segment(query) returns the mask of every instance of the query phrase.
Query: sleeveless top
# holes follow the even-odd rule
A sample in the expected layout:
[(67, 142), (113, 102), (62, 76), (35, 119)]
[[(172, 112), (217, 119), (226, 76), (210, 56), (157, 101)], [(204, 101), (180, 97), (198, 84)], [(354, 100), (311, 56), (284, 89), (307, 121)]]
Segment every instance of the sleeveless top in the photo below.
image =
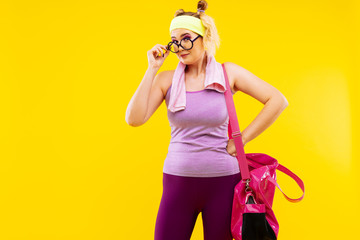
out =
[[(231, 155), (227, 152), (226, 147), (228, 140), (228, 130), (229, 118), (224, 93), (211, 89), (205, 89), (198, 91), (186, 91), (186, 109), (175, 112), (172, 112), (167, 109), (167, 114), (171, 130), (171, 138), (167, 155), (164, 162), (163, 172), (169, 174), (181, 176), (196, 177), (211, 177), (232, 175), (240, 172), (238, 162), (236, 157)], [(170, 86), (164, 99), (168, 107), (170, 94)]]

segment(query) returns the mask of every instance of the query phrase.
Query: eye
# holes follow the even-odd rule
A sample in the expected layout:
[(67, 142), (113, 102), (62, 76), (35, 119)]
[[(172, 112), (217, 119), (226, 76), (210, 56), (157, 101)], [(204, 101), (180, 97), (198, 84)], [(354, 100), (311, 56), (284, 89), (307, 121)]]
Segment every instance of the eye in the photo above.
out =
[[(191, 37), (187, 36), (182, 39), (182, 40), (186, 39), (187, 40), (191, 40)], [(179, 44), (180, 43), (176, 40), (172, 40), (173, 43), (175, 43)]]

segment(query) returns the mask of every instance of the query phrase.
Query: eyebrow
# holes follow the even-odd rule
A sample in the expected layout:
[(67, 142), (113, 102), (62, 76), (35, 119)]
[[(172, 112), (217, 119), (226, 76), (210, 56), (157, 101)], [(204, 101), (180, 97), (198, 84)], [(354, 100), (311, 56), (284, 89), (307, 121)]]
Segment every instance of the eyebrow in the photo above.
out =
[[(180, 36), (181, 37), (187, 34), (191, 34), (188, 32), (185, 33)], [(175, 38), (175, 36), (170, 37), (173, 38)]]

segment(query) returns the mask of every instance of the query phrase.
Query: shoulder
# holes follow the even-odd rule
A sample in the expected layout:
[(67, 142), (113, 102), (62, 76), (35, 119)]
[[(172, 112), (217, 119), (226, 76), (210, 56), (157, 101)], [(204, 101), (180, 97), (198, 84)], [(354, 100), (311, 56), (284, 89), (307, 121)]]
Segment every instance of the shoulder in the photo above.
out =
[(271, 97), (275, 96), (279, 96), (284, 99), (284, 102), (287, 102), (285, 98), (280, 91), (248, 70), (234, 63), (226, 62), (225, 67), (229, 76), (230, 74), (232, 79), (233, 87), (236, 91), (240, 91), (253, 97), (258, 100), (262, 103), (265, 104)]
[(242, 67), (235, 63), (231, 62), (224, 62), (224, 67), (225, 65), (226, 72), (234, 78), (235, 77), (240, 77), (238, 76), (242, 74), (242, 73), (246, 71), (246, 69)]
[(241, 66), (235, 63), (231, 62), (224, 62), (224, 64), (226, 71), (228, 75), (229, 81), (234, 91), (244, 91), (251, 83), (253, 84), (257, 82), (254, 80), (260, 80), (260, 79), (248, 70)]
[(227, 71), (228, 69), (231, 70), (232, 70), (237, 67), (241, 67), (235, 63), (231, 62), (224, 62), (224, 65)]
[(240, 90), (238, 88), (237, 90), (236, 83), (239, 79), (239, 75), (243, 68), (240, 66), (232, 62), (224, 62), (224, 66), (226, 71), (226, 73), (228, 77), (230, 86), (231, 86), (233, 92), (235, 93)]

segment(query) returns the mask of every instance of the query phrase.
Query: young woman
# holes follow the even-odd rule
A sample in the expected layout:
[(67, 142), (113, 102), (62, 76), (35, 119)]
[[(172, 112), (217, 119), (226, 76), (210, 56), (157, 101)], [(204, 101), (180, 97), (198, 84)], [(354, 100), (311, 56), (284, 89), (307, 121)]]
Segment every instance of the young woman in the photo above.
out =
[[(204, 12), (207, 8), (207, 1), (199, 1), (196, 13), (177, 10), (170, 26), (170, 32), (172, 40), (167, 46), (158, 44), (147, 52), (149, 65), (144, 77), (129, 104), (126, 113), (126, 122), (133, 127), (143, 125), (153, 114), (165, 99), (168, 110), (168, 117), (171, 128), (171, 139), (163, 170), (163, 193), (156, 221), (155, 232), (155, 240), (189, 240), (193, 231), (198, 214), (202, 213), (204, 237), (207, 240), (232, 240), (231, 231), (231, 222), (232, 204), (235, 185), (240, 181), (241, 177), (236, 155), (236, 150), (233, 139), (228, 140), (228, 128), (229, 120), (224, 93), (226, 87), (221, 66), (215, 59), (215, 47), (219, 45), (219, 39), (213, 19)], [(232, 93), (241, 91), (253, 97), (264, 104), (264, 108), (247, 128), (242, 131), (242, 140), (244, 144), (252, 140), (272, 124), (288, 104), (286, 98), (277, 89), (245, 69), (232, 62), (224, 62)], [(170, 52), (174, 53), (180, 59), (179, 64), (175, 70), (157, 73)]]

